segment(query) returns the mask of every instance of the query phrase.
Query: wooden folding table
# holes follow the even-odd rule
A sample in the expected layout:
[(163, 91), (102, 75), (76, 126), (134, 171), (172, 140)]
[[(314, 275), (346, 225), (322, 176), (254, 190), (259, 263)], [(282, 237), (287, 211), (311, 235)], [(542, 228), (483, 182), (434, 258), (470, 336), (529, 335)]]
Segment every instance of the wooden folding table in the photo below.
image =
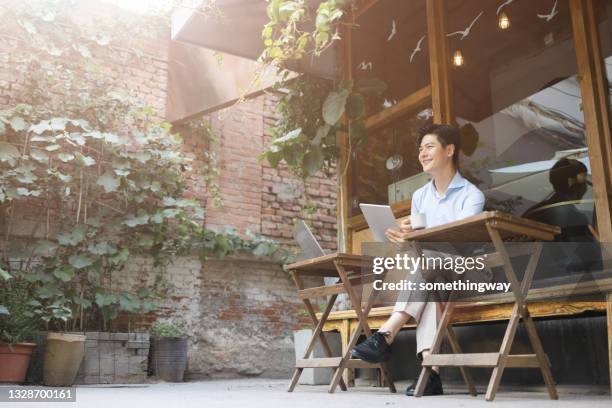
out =
[[(356, 359), (351, 359), (350, 349), (355, 345), (359, 337), (363, 333), (368, 336), (372, 334), (367, 322), (367, 318), (374, 302), (377, 291), (372, 291), (363, 309), (361, 301), (361, 289), (357, 289), (360, 285), (369, 283), (373, 277), (371, 273), (372, 261), (370, 257), (348, 254), (336, 253), (292, 264), (288, 266), (290, 272), (298, 289), (298, 295), (302, 300), (311, 319), (314, 329), (312, 336), (306, 348), (303, 358), (296, 361), (296, 367), (288, 389), (289, 393), (293, 391), (304, 368), (329, 368), (334, 371), (328, 391), (332, 394), (338, 385), (346, 392), (347, 388), (342, 376), (343, 371), (348, 368), (380, 368), (382, 378), (386, 379), (391, 392), (396, 392), (395, 387), (385, 364), (372, 364)], [(333, 357), (331, 350), (322, 332), (323, 327), (339, 294), (346, 293), (356, 313), (358, 322), (355, 330), (351, 335), (348, 346), (341, 357)], [(331, 277), (339, 279), (335, 284), (322, 286), (306, 287), (304, 282), (306, 277)], [(317, 318), (315, 308), (311, 302), (312, 298), (325, 298), (330, 296), (320, 318)], [(323, 358), (309, 358), (318, 339), (327, 357)]]
[[(421, 371), (415, 391), (415, 396), (422, 396), (432, 366), (447, 366), (458, 367), (472, 395), (476, 395), (476, 390), (467, 367), (484, 367), (493, 368), (486, 394), (486, 400), (491, 401), (495, 398), (504, 368), (530, 367), (540, 369), (551, 400), (558, 398), (548, 359), (545, 353), (530, 314), (526, 300), (542, 250), (542, 241), (550, 241), (560, 232), (560, 228), (499, 212), (485, 212), (478, 215), (459, 221), (411, 233), (406, 240), (422, 242), (492, 242), (495, 251), (487, 255), (487, 267), (502, 267), (511, 288), (514, 299), (514, 306), (500, 348), (498, 352), (463, 354), (453, 332), (451, 322), (454, 306), (454, 301), (447, 302), (442, 313), (430, 353), (424, 356)], [(522, 282), (520, 283), (511, 263), (509, 251), (504, 240), (521, 235), (534, 241)], [(510, 352), (518, 326), (522, 319), (534, 353), (513, 355)], [(447, 337), (453, 354), (439, 354), (440, 348), (445, 335)]]

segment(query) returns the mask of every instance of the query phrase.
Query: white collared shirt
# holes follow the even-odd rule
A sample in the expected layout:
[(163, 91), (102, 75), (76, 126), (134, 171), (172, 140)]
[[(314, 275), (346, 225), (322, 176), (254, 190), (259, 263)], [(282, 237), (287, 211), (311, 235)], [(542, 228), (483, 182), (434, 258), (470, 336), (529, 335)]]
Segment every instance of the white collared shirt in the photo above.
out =
[(412, 197), (411, 213), (424, 213), (426, 217), (426, 224), (427, 228), (433, 227), (460, 220), (477, 214), (483, 211), (485, 200), (484, 194), (473, 184), (468, 181), (457, 171), (450, 183), (444, 195), (441, 196), (437, 191), (434, 185), (433, 179), (414, 193)]

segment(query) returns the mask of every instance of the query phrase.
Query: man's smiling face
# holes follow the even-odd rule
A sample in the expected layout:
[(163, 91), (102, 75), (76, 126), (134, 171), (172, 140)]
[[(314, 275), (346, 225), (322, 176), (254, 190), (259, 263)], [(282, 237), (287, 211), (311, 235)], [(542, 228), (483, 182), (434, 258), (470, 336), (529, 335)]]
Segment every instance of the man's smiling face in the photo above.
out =
[(444, 147), (440, 142), (437, 136), (433, 134), (427, 134), (422, 138), (419, 150), (419, 160), (423, 168), (423, 171), (430, 174), (437, 172), (438, 170), (446, 168), (450, 162), (452, 162), (455, 146), (451, 144)]

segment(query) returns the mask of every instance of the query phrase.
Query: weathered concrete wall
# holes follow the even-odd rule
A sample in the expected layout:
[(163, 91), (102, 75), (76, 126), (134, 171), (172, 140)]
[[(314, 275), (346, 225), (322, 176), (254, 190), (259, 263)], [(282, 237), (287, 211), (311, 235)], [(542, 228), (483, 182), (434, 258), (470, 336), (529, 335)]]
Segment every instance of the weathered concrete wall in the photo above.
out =
[[(189, 336), (190, 344), (187, 377), (192, 378), (204, 378), (248, 376), (259, 376), (285, 378), (290, 374), (294, 366), (293, 331), (310, 322), (301, 302), (297, 297), (295, 287), (289, 276), (277, 263), (244, 254), (222, 260), (208, 260), (202, 263), (197, 258), (181, 257), (168, 267), (165, 273), (171, 287), (166, 298), (157, 312), (148, 316), (135, 318), (134, 327), (146, 327), (156, 318), (168, 319), (181, 325)], [(146, 259), (134, 259), (130, 266), (120, 273), (121, 279), (114, 276), (112, 282), (117, 286), (136, 285), (154, 280), (151, 261)]]

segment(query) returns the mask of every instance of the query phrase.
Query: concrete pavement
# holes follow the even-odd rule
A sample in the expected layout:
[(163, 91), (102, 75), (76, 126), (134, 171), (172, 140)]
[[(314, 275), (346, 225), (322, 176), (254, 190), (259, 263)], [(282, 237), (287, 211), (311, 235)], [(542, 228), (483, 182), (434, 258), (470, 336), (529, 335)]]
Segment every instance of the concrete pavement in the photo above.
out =
[[(445, 408), (450, 407), (514, 407), (520, 404), (520, 408), (545, 408), (550, 407), (595, 408), (602, 407), (611, 408), (612, 402), (610, 394), (570, 393), (560, 390), (560, 400), (551, 402), (544, 392), (509, 391), (502, 389), (493, 403), (486, 402), (482, 394), (477, 397), (471, 397), (461, 388), (447, 390), (446, 396), (420, 398), (406, 397), (403, 393), (391, 394), (385, 388), (367, 387), (350, 388), (348, 392), (338, 391), (334, 394), (327, 394), (327, 386), (298, 386), (293, 393), (286, 393), (287, 380), (245, 379), (217, 380), (180, 383), (162, 383), (121, 386), (117, 385), (81, 386), (77, 387), (77, 403), (0, 403), (2, 407), (23, 408), (27, 407), (40, 408), (47, 405), (54, 408), (69, 407), (98, 408), (198, 408), (235, 407), (268, 408), (284, 407), (293, 408), (315, 408), (328, 406), (336, 408), (407, 407)], [(407, 383), (397, 383), (398, 390), (404, 391)]]

